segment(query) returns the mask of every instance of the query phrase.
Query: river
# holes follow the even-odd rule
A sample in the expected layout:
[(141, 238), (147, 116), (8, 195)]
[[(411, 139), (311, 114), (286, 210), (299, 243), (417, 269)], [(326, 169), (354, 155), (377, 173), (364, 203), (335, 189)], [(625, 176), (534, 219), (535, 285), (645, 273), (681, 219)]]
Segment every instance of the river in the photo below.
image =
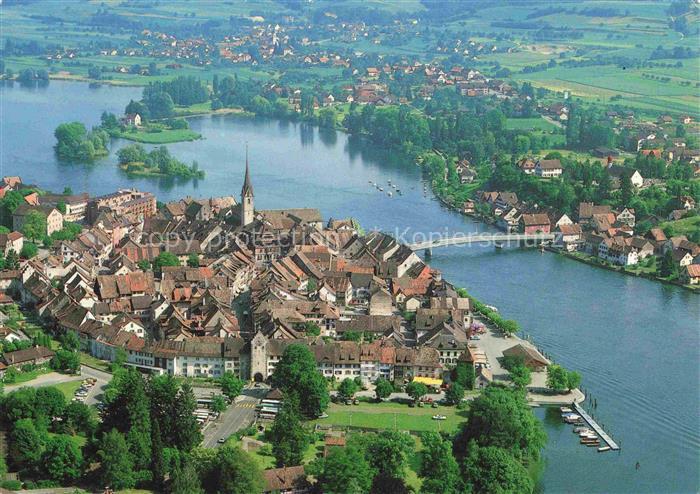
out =
[[(518, 320), (528, 335), (560, 364), (583, 373), (583, 387), (597, 400), (596, 417), (622, 446), (621, 452), (601, 454), (579, 445), (570, 428), (542, 408), (535, 411), (544, 421), (550, 439), (544, 454), (546, 465), (540, 489), (548, 493), (691, 493), (700, 490), (700, 373), (700, 297), (683, 289), (598, 269), (548, 253), (516, 249), (495, 250), (479, 246), (435, 249), (431, 263), (449, 279), (487, 303), (496, 305), (504, 316)], [(53, 154), (53, 131), (60, 122), (78, 120), (94, 126), (103, 110), (121, 113), (128, 100), (140, 97), (139, 88), (90, 87), (86, 84), (54, 81), (44, 88), (0, 87), (0, 175), (21, 175), (23, 180), (58, 192), (68, 185), (76, 192), (106, 193), (127, 186), (155, 192), (161, 201), (187, 196), (238, 195), (242, 184), (246, 141), (250, 149), (250, 161), (257, 208), (319, 207), (325, 218), (354, 216), (367, 229), (376, 228), (410, 238), (412, 233), (437, 231), (472, 232), (489, 228), (444, 208), (428, 193), (424, 193), (420, 170), (413, 164), (397, 160), (368, 144), (338, 132), (321, 130), (302, 124), (241, 117), (236, 115), (191, 118), (191, 127), (205, 137), (199, 141), (168, 145), (173, 155), (186, 162), (196, 159), (207, 174), (203, 180), (182, 182), (145, 178), (132, 179), (117, 168), (114, 152), (127, 142), (113, 141), (110, 156), (90, 165), (60, 163)], [(368, 181), (378, 182), (386, 191), (388, 179), (397, 184), (404, 195), (391, 197), (373, 188)]]

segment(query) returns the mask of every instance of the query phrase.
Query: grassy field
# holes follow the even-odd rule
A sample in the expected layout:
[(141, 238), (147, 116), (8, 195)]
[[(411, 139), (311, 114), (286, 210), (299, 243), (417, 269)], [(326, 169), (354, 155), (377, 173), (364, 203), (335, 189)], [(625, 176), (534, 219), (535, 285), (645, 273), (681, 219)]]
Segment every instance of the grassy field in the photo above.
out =
[(98, 359), (84, 352), (79, 352), (81, 364), (83, 365), (107, 372), (110, 372), (110, 366), (108, 362)]
[[(436, 409), (430, 407), (416, 408), (411, 408), (404, 404), (384, 402), (385, 403), (364, 403), (354, 406), (331, 404), (327, 412), (328, 417), (314, 422), (323, 425), (343, 426), (374, 429), (402, 430), (422, 432), (427, 431), (443, 431), (452, 432), (456, 431), (460, 423), (464, 421), (465, 411), (458, 410), (454, 407), (441, 406)], [(446, 416), (446, 420), (438, 421), (431, 418), (434, 414), (440, 414)]]
[(202, 135), (189, 129), (168, 129), (158, 132), (149, 132), (145, 130), (131, 130), (118, 133), (118, 137), (137, 142), (149, 144), (164, 144), (187, 141), (193, 141), (201, 138)]
[(538, 117), (528, 118), (511, 118), (507, 119), (506, 126), (507, 129), (516, 130), (540, 130), (549, 132), (550, 131), (558, 130), (559, 127), (539, 116)]
[(680, 219), (682, 220), (662, 222), (657, 226), (665, 231), (669, 228), (674, 236), (681, 235), (689, 236), (693, 235), (697, 235), (700, 230), (700, 215), (696, 216)]
[(77, 378), (76, 380), (50, 385), (60, 390), (64, 395), (68, 402), (74, 397), (75, 393), (82, 383), (81, 379)]

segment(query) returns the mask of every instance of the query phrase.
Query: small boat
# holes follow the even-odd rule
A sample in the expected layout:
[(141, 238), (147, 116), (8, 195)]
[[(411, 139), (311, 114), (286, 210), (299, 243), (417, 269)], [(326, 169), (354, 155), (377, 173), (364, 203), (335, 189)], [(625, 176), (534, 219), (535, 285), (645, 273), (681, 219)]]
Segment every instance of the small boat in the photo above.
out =
[(502, 249), (504, 246), (505, 245), (501, 242), (496, 242), (495, 244), (495, 248), (498, 249)]
[(368, 180), (368, 183), (372, 184), (373, 183), (372, 180)]
[(610, 450), (611, 448), (608, 446), (601, 446), (603, 447), (599, 447), (597, 451), (600, 452), (605, 452)]
[(576, 427), (573, 429), (573, 433), (578, 433), (576, 434), (583, 432), (588, 432), (588, 431), (592, 432), (592, 430), (586, 427)]
[(390, 197), (392, 197), (392, 192), (387, 192), (387, 195)]
[(588, 443), (585, 445), (588, 447), (598, 447), (600, 446), (600, 442), (598, 441), (594, 442)]
[(387, 182), (390, 186), (391, 184), (391, 180), (390, 178)]
[(564, 406), (560, 407), (560, 412), (563, 413), (573, 413), (573, 411), (572, 409), (568, 407), (562, 407)]
[(378, 190), (382, 192), (385, 190), (381, 187), (379, 187)]
[(593, 445), (591, 444), (599, 445), (600, 443), (600, 441), (596, 439), (597, 440), (589, 439), (581, 439), (580, 442), (581, 444), (588, 445)]
[(486, 305), (485, 307), (490, 310), (496, 312), (498, 312), (498, 308), (492, 305)]

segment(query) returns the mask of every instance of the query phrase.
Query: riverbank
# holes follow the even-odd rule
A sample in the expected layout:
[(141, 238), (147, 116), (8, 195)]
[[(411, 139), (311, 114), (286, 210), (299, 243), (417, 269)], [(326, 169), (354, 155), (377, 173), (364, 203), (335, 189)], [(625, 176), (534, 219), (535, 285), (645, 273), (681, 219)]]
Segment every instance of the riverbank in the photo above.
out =
[(578, 251), (574, 252), (568, 252), (546, 245), (545, 250), (549, 252), (558, 254), (562, 256), (588, 265), (631, 276), (644, 278), (650, 280), (686, 289), (694, 293), (700, 293), (700, 286), (684, 284), (677, 280), (670, 280), (666, 278), (660, 277), (652, 273), (638, 270), (630, 269), (624, 266), (612, 265), (607, 263), (603, 263), (598, 257)]
[[(632, 276), (639, 277), (658, 282), (683, 288), (694, 293), (700, 293), (700, 285), (691, 285), (685, 284), (677, 280), (672, 280), (658, 276), (654, 273), (649, 271), (644, 271), (643, 268), (637, 265), (630, 267), (620, 266), (603, 263), (599, 258), (578, 251), (574, 252), (568, 252), (549, 246), (545, 246), (546, 251), (560, 254), (564, 257), (581, 262), (590, 266), (602, 268), (611, 271)], [(495, 226), (497, 223), (494, 217), (481, 214), (476, 212), (472, 213), (467, 213), (461, 208), (444, 198), (431, 182), (431, 189), (440, 203), (447, 209), (489, 225)]]

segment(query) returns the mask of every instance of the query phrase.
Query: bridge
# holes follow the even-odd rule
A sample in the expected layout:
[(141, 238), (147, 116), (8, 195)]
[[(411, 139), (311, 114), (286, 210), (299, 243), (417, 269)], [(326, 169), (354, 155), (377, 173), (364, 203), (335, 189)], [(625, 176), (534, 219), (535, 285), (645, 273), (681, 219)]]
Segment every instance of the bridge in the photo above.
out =
[(412, 251), (424, 250), (431, 252), (433, 248), (460, 245), (465, 245), (479, 243), (498, 245), (506, 244), (512, 242), (531, 242), (535, 243), (554, 240), (555, 235), (550, 233), (522, 234), (524, 233), (477, 233), (479, 234), (461, 235), (457, 235), (426, 240), (407, 245)]

